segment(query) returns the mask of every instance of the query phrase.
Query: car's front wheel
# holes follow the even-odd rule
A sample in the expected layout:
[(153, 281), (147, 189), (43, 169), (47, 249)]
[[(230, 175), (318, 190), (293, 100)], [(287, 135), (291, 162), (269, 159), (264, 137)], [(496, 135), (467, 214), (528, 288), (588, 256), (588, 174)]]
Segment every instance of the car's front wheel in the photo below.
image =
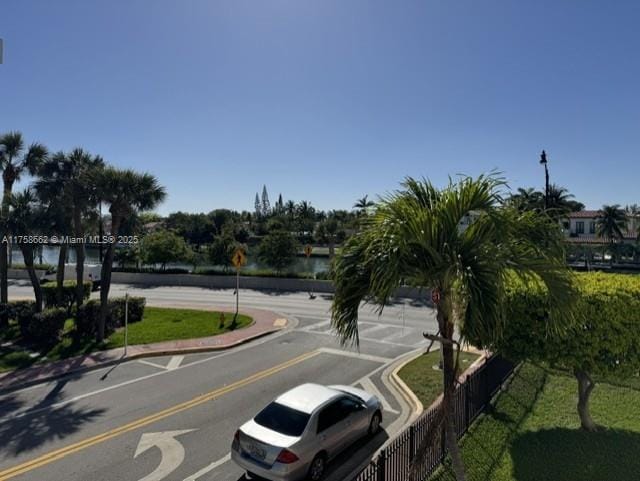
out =
[(309, 468), (308, 480), (313, 481), (320, 481), (324, 477), (326, 466), (326, 460), (323, 455), (319, 454), (313, 460)]
[(381, 421), (382, 419), (380, 411), (376, 411), (372, 417), (370, 423), (368, 433), (370, 435), (374, 435), (378, 433), (380, 429)]

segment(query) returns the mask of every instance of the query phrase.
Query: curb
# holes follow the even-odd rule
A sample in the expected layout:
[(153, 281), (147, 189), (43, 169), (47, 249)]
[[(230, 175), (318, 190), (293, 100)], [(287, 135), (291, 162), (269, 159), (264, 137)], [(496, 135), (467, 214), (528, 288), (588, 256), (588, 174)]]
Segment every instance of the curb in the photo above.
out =
[(390, 378), (392, 382), (394, 382), (405, 398), (414, 407), (413, 412), (405, 424), (408, 424), (418, 417), (424, 410), (424, 407), (422, 403), (415, 394), (399, 376), (399, 371), (408, 364), (424, 354), (424, 351), (420, 351), (413, 353), (398, 365), (395, 368), (392, 372)]
[(192, 354), (209, 352), (224, 351), (285, 330), (298, 324), (297, 320), (286, 316), (280, 316), (288, 321), (285, 326), (260, 333), (239, 340), (232, 343), (216, 346), (198, 346), (136, 353), (105, 361), (89, 366), (81, 367), (37, 379), (25, 381), (4, 387), (0, 387), (0, 394), (5, 394), (14, 391), (40, 384), (46, 383), (69, 376), (74, 376), (95, 370), (142, 358), (153, 357), (158, 357), (170, 355)]

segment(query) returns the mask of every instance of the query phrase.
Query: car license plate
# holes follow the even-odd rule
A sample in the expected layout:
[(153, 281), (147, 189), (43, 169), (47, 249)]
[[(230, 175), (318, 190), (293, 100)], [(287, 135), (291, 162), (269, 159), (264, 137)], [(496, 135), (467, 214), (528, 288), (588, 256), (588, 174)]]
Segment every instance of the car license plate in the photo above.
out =
[(248, 446), (251, 456), (257, 459), (264, 460), (266, 456), (266, 451), (258, 446), (254, 444), (251, 444)]

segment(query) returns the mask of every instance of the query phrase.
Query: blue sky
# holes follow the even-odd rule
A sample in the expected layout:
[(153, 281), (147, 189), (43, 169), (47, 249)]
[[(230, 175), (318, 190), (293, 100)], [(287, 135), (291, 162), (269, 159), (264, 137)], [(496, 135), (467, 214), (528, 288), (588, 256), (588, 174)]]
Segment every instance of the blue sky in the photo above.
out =
[(170, 193), (160, 211), (206, 211), (221, 207), (252, 210), (254, 194), (266, 184), (273, 202), (280, 191), (286, 199), (307, 200), (321, 209), (348, 208), (363, 194), (374, 196), (396, 188), (405, 175), (426, 176), (441, 185), (451, 173), (478, 174), (495, 168), (504, 172), (512, 187), (543, 186), (544, 176), (537, 159), (543, 147), (548, 151), (551, 180), (569, 188), (588, 207), (597, 208), (604, 203), (639, 203), (640, 127), (640, 1), (543, 0), (532, 1), (244, 0), (113, 0), (100, 2), (79, 0), (2, 0), (0, 7), (0, 37), (4, 39), (4, 64), (0, 65), (0, 131), (21, 130), (29, 141), (38, 140), (55, 150), (82, 146), (116, 165), (154, 172)]

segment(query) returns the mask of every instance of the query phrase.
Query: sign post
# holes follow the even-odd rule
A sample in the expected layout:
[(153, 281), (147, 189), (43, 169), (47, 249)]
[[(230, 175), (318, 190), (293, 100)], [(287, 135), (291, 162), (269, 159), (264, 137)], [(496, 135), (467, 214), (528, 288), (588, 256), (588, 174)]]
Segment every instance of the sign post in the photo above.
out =
[(232, 263), (236, 269), (236, 309), (235, 314), (233, 320), (231, 324), (231, 328), (234, 329), (237, 323), (237, 318), (239, 311), (239, 276), (241, 267), (246, 264), (246, 254), (242, 248), (237, 248), (234, 252), (231, 259)]
[[(310, 257), (313, 249), (311, 245), (307, 244), (304, 248), (304, 252), (306, 256), (307, 272), (308, 270), (309, 276), (310, 281), (312, 277), (312, 274), (310, 266)], [(310, 299), (314, 299), (315, 296), (314, 296), (312, 288), (310, 288), (309, 295)]]
[(125, 330), (124, 339), (125, 337), (124, 346), (124, 356), (126, 357), (127, 353), (128, 341), (128, 293), (125, 293), (125, 320), (124, 318), (125, 326)]

